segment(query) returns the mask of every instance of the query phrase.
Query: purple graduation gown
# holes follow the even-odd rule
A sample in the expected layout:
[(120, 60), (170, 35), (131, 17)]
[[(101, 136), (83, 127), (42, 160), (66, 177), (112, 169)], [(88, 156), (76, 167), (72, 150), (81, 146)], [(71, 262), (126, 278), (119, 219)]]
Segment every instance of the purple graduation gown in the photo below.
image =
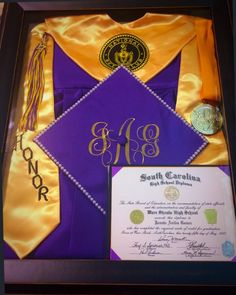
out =
[[(108, 219), (109, 214), (103, 215), (91, 202), (65, 174), (63, 171), (60, 171), (60, 204), (61, 220), (58, 226), (27, 258), (31, 259), (52, 258), (68, 258), (103, 259), (108, 256), (108, 244), (109, 240)], [(55, 107), (55, 114), (56, 118), (76, 102), (82, 98), (85, 94), (99, 82), (87, 73), (76, 64), (61, 50), (55, 42), (53, 70)], [(146, 84), (172, 108), (175, 109), (180, 63), (180, 53), (168, 66), (157, 75), (147, 82)], [(5, 258), (17, 258), (15, 254), (6, 243), (5, 246)], [(107, 201), (102, 205), (107, 207)]]

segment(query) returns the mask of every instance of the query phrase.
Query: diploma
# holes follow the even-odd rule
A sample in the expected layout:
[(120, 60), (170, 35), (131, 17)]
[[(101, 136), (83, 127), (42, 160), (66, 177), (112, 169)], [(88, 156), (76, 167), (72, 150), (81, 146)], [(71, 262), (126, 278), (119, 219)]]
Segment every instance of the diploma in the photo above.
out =
[(111, 171), (111, 221), (110, 260), (165, 260), (200, 261), (236, 261), (235, 247), (236, 243), (236, 227), (231, 182), (228, 167), (185, 166), (179, 167), (122, 167), (112, 166)]

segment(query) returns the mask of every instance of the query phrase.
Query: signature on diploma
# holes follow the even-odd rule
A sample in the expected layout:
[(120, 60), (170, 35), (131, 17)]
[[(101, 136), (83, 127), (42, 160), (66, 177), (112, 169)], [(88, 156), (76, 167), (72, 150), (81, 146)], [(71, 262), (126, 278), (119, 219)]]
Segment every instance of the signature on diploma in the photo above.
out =
[(173, 243), (185, 242), (190, 240), (186, 237), (177, 237), (169, 235), (162, 235), (164, 236), (160, 236), (158, 239), (159, 243), (160, 241), (164, 241), (169, 242), (175, 244)]
[(191, 258), (198, 257), (211, 257), (215, 255), (216, 254), (216, 250), (212, 247), (208, 247), (205, 242), (200, 242), (193, 240), (194, 241), (189, 241), (186, 247), (186, 250), (181, 253), (187, 257)]
[(131, 246), (132, 249), (138, 250), (138, 255), (144, 255), (151, 256), (162, 255), (165, 253), (160, 252), (160, 249), (163, 249), (170, 248), (170, 244), (167, 242), (162, 243), (144, 242), (142, 243), (138, 242), (134, 242)]

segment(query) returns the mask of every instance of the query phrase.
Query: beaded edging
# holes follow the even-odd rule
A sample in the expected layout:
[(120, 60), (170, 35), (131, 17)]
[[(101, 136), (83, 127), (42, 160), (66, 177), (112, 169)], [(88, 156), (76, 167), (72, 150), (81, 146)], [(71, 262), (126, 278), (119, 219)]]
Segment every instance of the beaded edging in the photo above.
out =
[(190, 128), (203, 139), (204, 143), (188, 158), (184, 165), (189, 164), (197, 155), (208, 143), (204, 136), (196, 130), (183, 118), (177, 113), (161, 98), (143, 82), (133, 73), (126, 68), (125, 66), (121, 65), (113, 71), (103, 80), (96, 85), (86, 94), (78, 101), (69, 108), (55, 120), (49, 124), (46, 128), (39, 132), (39, 133), (33, 140), (52, 160), (56, 164), (75, 184), (85, 195), (94, 205), (98, 209), (99, 209), (102, 214), (106, 215), (106, 211), (102, 207), (92, 196), (71, 174), (64, 166), (60, 164), (46, 148), (43, 144), (40, 143), (39, 138), (45, 133), (60, 120), (78, 105), (82, 102), (108, 79), (113, 75), (120, 69), (123, 68), (154, 96), (156, 98), (176, 116), (181, 120)]

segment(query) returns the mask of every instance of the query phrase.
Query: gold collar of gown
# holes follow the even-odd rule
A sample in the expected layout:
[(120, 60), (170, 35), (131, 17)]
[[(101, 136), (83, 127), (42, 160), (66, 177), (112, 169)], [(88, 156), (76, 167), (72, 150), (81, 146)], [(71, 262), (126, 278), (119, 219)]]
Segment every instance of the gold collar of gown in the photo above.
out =
[(66, 17), (61, 17), (46, 19), (47, 31), (66, 54), (77, 64), (97, 80), (103, 80), (111, 71), (102, 65), (99, 60), (99, 54), (102, 47), (108, 40), (118, 34), (130, 34), (139, 37), (147, 46), (149, 50), (149, 58), (144, 67), (139, 69), (135, 73), (142, 81), (146, 82), (167, 66), (189, 41), (196, 36), (194, 20), (191, 16), (173, 15), (163, 15), (147, 13), (142, 17), (129, 23), (121, 24), (115, 21), (108, 14), (92, 15), (85, 15)]

